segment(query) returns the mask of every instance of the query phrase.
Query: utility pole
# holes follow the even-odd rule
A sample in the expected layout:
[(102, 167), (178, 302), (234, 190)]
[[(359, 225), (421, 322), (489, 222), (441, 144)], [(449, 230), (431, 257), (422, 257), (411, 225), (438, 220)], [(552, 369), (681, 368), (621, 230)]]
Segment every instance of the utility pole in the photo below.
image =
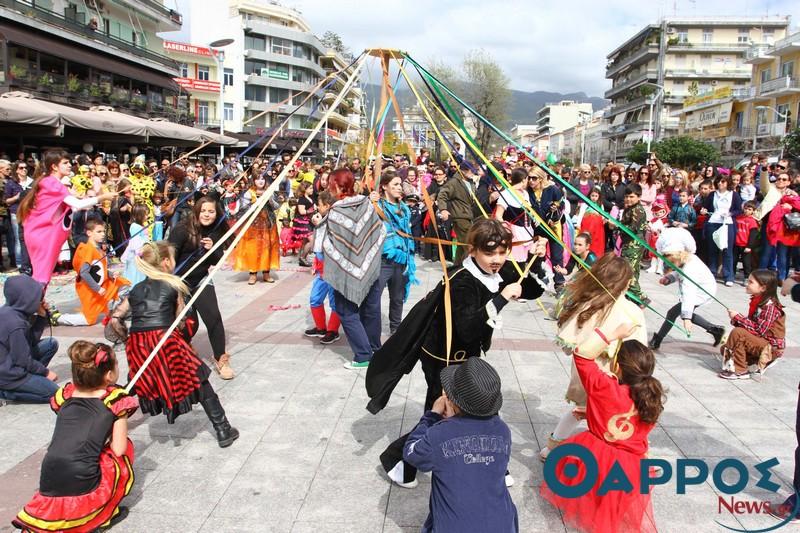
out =
[[(659, 47), (657, 63), (657, 80), (656, 85), (661, 86), (663, 91), (665, 72), (665, 57), (667, 45), (667, 19), (662, 19), (660, 31)], [(658, 101), (655, 109), (656, 115), (653, 122), (653, 128), (651, 137), (654, 142), (658, 140), (661, 128), (662, 101)], [(651, 120), (652, 118), (652, 105), (651, 107)]]

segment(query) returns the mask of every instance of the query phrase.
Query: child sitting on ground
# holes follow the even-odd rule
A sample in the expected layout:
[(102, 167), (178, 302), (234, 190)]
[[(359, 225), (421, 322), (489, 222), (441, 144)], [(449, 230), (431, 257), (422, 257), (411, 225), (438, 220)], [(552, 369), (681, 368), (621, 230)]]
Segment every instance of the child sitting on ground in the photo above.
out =
[[(318, 212), (313, 215), (311, 222), (315, 227), (313, 241), (313, 248), (314, 256), (312, 270), (314, 276), (309, 299), (310, 310), (315, 327), (305, 330), (304, 335), (308, 337), (321, 337), (321, 344), (331, 344), (340, 338), (339, 330), (340, 320), (335, 310), (333, 288), (323, 279), (324, 265), (324, 254), (322, 247), (326, 230), (327, 214), (335, 200), (329, 191), (321, 191), (318, 197), (317, 204)], [(329, 303), (331, 314), (327, 322), (324, 304), (326, 297)]]
[(117, 360), (110, 346), (78, 340), (67, 351), (72, 364), (72, 382), (59, 389), (49, 402), (57, 417), (52, 439), (42, 463), (39, 485), (39, 489), (13, 521), (13, 525), (25, 531), (93, 532), (113, 526), (127, 516), (128, 509), (119, 505), (121, 501), (130, 491), (133, 484), (134, 447), (128, 436), (127, 418), (137, 409), (138, 401), (115, 384), (119, 376)]
[(591, 247), (593, 240), (592, 236), (588, 233), (581, 233), (576, 236), (573, 244), (572, 255), (565, 266), (555, 265), (553, 270), (565, 276), (571, 274), (576, 267), (580, 270), (585, 268), (576, 260), (575, 256), (579, 257), (587, 267), (591, 267), (597, 259), (595, 253), (591, 251)]
[[(566, 524), (585, 532), (619, 532), (623, 531), (656, 532), (650, 492), (640, 493), (641, 461), (646, 458), (648, 450), (648, 437), (664, 408), (664, 390), (662, 385), (653, 375), (655, 360), (653, 352), (637, 340), (623, 341), (612, 363), (613, 375), (608, 376), (593, 360), (607, 350), (610, 343), (630, 336), (636, 327), (626, 321), (613, 330), (594, 329), (593, 335), (577, 346), (573, 353), (574, 362), (588, 398), (586, 415), (588, 430), (572, 436), (563, 442), (583, 446), (596, 461), (597, 481), (589, 491), (578, 497), (564, 497), (553, 491), (545, 482), (541, 487), (541, 495), (560, 510)], [(579, 472), (585, 465), (578, 459), (568, 455), (554, 465), (555, 474), (561, 484), (574, 486), (573, 472)], [(602, 480), (612, 479), (628, 479), (631, 485), (628, 490), (613, 490), (604, 494), (600, 492)]]
[(515, 532), (519, 531), (517, 511), (505, 483), (505, 475), (511, 454), (511, 434), (508, 427), (498, 414), (503, 402), (500, 377), (491, 365), (479, 357), (470, 357), (464, 363), (451, 365), (441, 370), (440, 377), (443, 391), (409, 436), (403, 451), (404, 460), (420, 470), (432, 472), (429, 514), (422, 528), (422, 532), (443, 531)]
[(750, 379), (749, 366), (758, 365), (754, 373), (761, 374), (781, 357), (785, 348), (785, 313), (777, 295), (778, 280), (775, 272), (763, 269), (752, 271), (746, 282), (746, 291), (751, 297), (747, 317), (731, 309), (727, 310), (734, 328), (730, 333), (726, 342), (721, 349), (723, 360), (723, 370), (718, 376), (724, 379)]
[(78, 326), (94, 325), (102, 313), (108, 315), (110, 311), (124, 299), (130, 289), (130, 283), (125, 278), (116, 276), (108, 271), (106, 256), (101, 249), (105, 242), (105, 225), (101, 220), (89, 219), (86, 223), (86, 231), (87, 241), (78, 245), (73, 258), (73, 267), (77, 274), (75, 288), (81, 304), (81, 313), (64, 314), (57, 312), (53, 313), (51, 318), (57, 325)]
[(753, 201), (748, 201), (743, 204), (743, 213), (736, 218), (736, 231), (733, 264), (735, 277), (737, 264), (741, 261), (745, 278), (745, 280), (749, 277), (753, 267), (753, 258), (758, 256), (752, 252), (757, 244), (759, 236), (759, 221), (754, 216), (756, 205)]

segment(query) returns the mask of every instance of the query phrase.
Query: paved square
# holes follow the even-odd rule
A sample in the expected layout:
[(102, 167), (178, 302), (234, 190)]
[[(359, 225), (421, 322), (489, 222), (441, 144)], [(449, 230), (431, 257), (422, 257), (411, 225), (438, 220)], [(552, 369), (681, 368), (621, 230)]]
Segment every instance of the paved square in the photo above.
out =
[[(344, 338), (327, 348), (301, 335), (310, 322), (307, 304), (311, 275), (297, 270), (294, 259), (286, 259), (275, 284), (246, 285), (247, 274), (226, 271), (215, 281), (225, 321), (236, 379), (227, 382), (211, 377), (231, 421), (242, 433), (232, 448), (218, 449), (208, 420), (199, 407), (169, 426), (163, 417), (133, 416), (130, 433), (136, 447), (136, 485), (126, 502), (132, 513), (113, 531), (148, 532), (381, 532), (418, 531), (428, 512), (429, 475), (421, 475), (419, 487), (410, 491), (388, 484), (377, 457), (389, 442), (414, 426), (421, 414), (426, 382), (419, 368), (402, 380), (387, 408), (375, 417), (365, 410), (364, 371), (348, 371), (341, 364), (351, 356)], [(707, 458), (712, 464), (724, 457), (738, 457), (750, 466), (773, 456), (781, 461), (775, 470), (785, 488), (791, 485), (795, 439), (794, 429), (800, 350), (800, 333), (789, 326), (786, 357), (761, 382), (719, 380), (710, 336), (698, 330), (690, 340), (673, 331), (658, 354), (657, 376), (669, 388), (666, 409), (657, 428), (651, 434), (651, 458)], [(537, 453), (567, 405), (563, 398), (569, 375), (569, 361), (551, 341), (556, 328), (535, 302), (510, 303), (503, 312), (504, 328), (496, 332), (488, 360), (501, 373), (505, 402), (501, 414), (513, 432), (513, 456), (510, 469), (517, 482), (510, 491), (519, 511), (521, 532), (567, 531), (558, 512), (537, 495), (543, 472)], [(0, 410), (0, 531), (12, 531), (9, 521), (37, 487), (40, 464), (56, 419), (47, 406), (8, 404)], [(656, 490), (653, 499), (659, 532), (724, 531), (714, 520), (732, 527), (765, 528), (776, 522), (768, 516), (734, 517), (718, 510), (718, 493), (709, 482), (689, 488), (686, 495), (676, 495), (674, 482)], [(89, 328), (55, 328), (61, 347), (52, 367), (64, 380), (70, 375), (65, 350), (75, 338), (103, 339), (100, 326)], [(677, 286), (659, 287), (653, 275), (642, 273), (643, 285), (662, 314), (677, 301)], [(438, 264), (420, 263), (422, 285), (414, 287), (409, 301), (415, 302), (442, 277)], [(742, 286), (719, 286), (719, 298), (733, 307), (746, 312), (748, 299)], [(67, 284), (52, 286), (50, 294), (63, 312), (76, 304), (73, 289)], [(714, 323), (727, 324), (725, 309), (710, 303), (699, 312)], [(755, 487), (753, 478), (739, 499), (777, 499)], [(203, 329), (194, 344), (205, 358), (211, 351)], [(799, 305), (787, 302), (788, 324), (795, 324)], [(649, 333), (661, 323), (658, 316), (646, 312)], [(270, 311), (270, 305), (300, 304), (300, 308)], [(549, 309), (554, 299), (547, 295), (541, 302)], [(384, 328), (388, 303), (384, 295)]]

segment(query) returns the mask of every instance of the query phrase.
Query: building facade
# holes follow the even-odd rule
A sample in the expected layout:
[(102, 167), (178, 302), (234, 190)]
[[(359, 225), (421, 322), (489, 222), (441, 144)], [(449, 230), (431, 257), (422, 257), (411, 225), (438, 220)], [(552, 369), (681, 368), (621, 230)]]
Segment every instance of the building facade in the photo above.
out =
[(537, 112), (537, 125), (540, 132), (552, 133), (565, 130), (578, 124), (583, 118), (592, 114), (592, 104), (565, 100), (555, 103), (548, 103)]
[(165, 54), (158, 32), (179, 30), (182, 24), (182, 16), (159, 1), (93, 0), (78, 3), (61, 0), (0, 0), (0, 92), (25, 91), (43, 99), (82, 108), (98, 105), (111, 105), (118, 111), (149, 118), (162, 117), (173, 121), (186, 122), (188, 117), (188, 96), (174, 80), (179, 75), (178, 64)]
[(531, 146), (539, 134), (539, 125), (515, 125), (510, 132), (511, 138), (516, 142), (524, 146)]
[[(295, 110), (284, 130), (295, 130), (295, 138), (302, 138), (300, 131), (308, 129), (319, 120), (342, 88), (353, 68), (347, 68), (344, 73), (316, 90), (317, 84), (331, 72), (348, 66), (351, 60), (324, 46), (298, 11), (272, 2), (253, 0), (224, 0), (212, 2), (192, 3), (190, 9), (202, 10), (202, 16), (188, 17), (190, 42), (202, 46), (219, 39), (231, 38), (234, 42), (224, 48), (223, 77), (233, 84), (226, 87), (224, 96), (225, 130), (261, 135), (278, 126)], [(357, 83), (345, 96), (339, 106), (330, 115), (327, 126), (320, 135), (320, 147), (330, 140), (334, 146), (354, 135), (348, 132), (360, 128), (363, 95)], [(209, 100), (209, 109), (215, 106)], [(305, 100), (312, 90), (312, 96)]]
[[(677, 114), (681, 109), (684, 98), (712, 91), (716, 86), (726, 85), (735, 90), (747, 90), (751, 75), (751, 68), (746, 62), (746, 55), (752, 43), (774, 43), (785, 37), (789, 22), (789, 17), (757, 18), (736, 17), (728, 19), (717, 17), (712, 19), (669, 18), (647, 26), (628, 39), (608, 55), (606, 78), (612, 80), (612, 86), (604, 95), (613, 102), (605, 117), (611, 122), (606, 136), (617, 149), (618, 157), (623, 157), (632, 145), (650, 136), (656, 139), (678, 133), (679, 124)], [(654, 114), (650, 116), (650, 102), (654, 103)]]
[[(219, 62), (222, 57), (223, 52), (203, 46), (168, 40), (163, 40), (163, 46), (165, 53), (179, 63), (178, 76), (175, 80), (181, 88), (189, 94), (189, 117), (194, 126), (205, 129), (212, 128), (217, 129), (220, 125), (220, 113), (219, 98), (222, 81), (226, 83), (226, 89), (233, 86), (233, 78), (231, 69), (220, 71)], [(228, 122), (233, 120), (233, 104), (224, 104), (224, 108)]]

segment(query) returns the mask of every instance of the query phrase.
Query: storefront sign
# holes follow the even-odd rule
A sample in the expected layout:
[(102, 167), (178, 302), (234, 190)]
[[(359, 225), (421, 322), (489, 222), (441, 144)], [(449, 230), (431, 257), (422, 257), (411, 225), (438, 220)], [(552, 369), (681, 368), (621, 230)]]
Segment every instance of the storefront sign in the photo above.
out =
[(173, 78), (180, 87), (190, 92), (193, 91), (218, 92), (220, 91), (220, 83), (215, 81), (210, 81), (179, 77), (180, 78)]
[(697, 96), (689, 96), (684, 99), (683, 104), (683, 109), (695, 106), (700, 104), (709, 103), (715, 100), (720, 100), (726, 98), (730, 98), (732, 95), (732, 90), (730, 86), (726, 86), (715, 89), (715, 90), (706, 92)]
[(730, 121), (732, 106), (732, 102), (727, 103), (701, 110), (688, 114), (686, 118), (686, 129), (689, 130), (702, 128), (719, 124), (724, 124)]
[(186, 43), (163, 40), (163, 48), (170, 51), (203, 56), (211, 57), (212, 55), (211, 49), (207, 47), (198, 46)]

